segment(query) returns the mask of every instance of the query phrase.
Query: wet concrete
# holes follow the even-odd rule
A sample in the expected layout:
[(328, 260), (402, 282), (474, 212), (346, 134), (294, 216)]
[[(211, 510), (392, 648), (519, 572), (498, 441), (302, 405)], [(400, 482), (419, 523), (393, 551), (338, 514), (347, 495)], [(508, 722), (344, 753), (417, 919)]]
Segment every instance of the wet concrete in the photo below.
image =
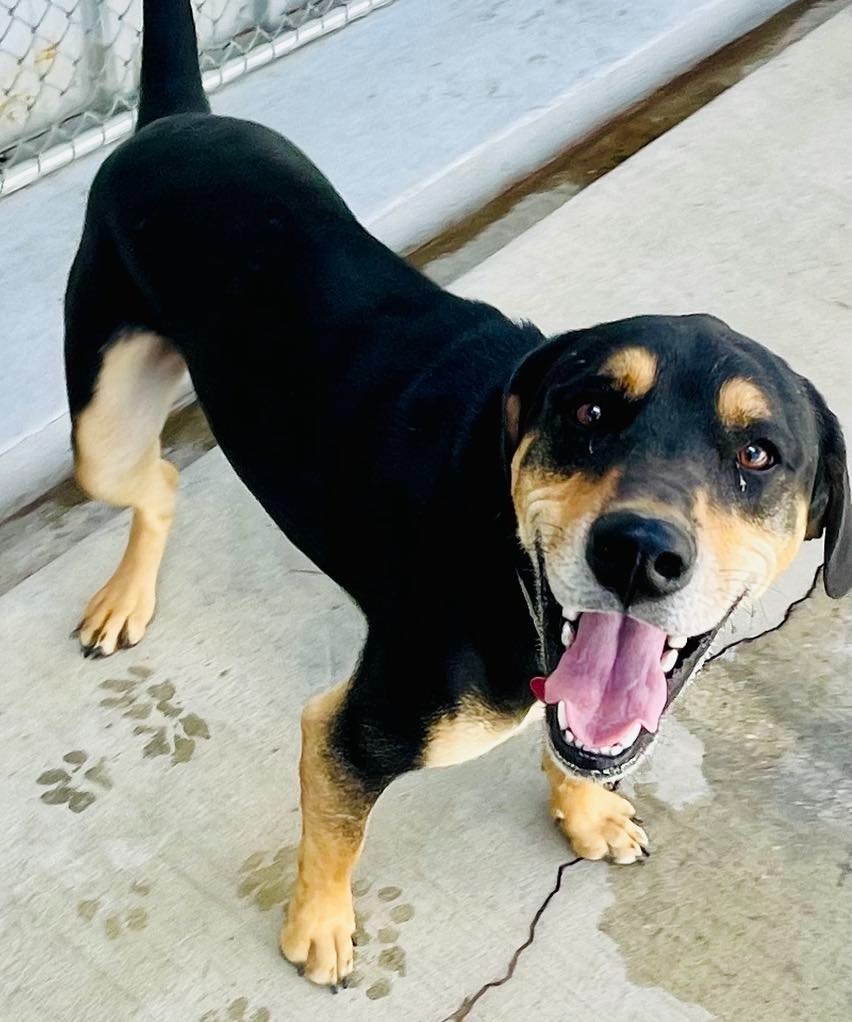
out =
[(852, 939), (852, 691), (849, 684), (852, 647), (852, 606), (817, 593), (778, 631), (711, 665), (678, 705), (677, 718), (704, 747), (702, 771), (708, 789), (678, 811), (656, 798), (653, 783), (638, 783), (634, 792), (646, 818), (652, 818), (655, 844), (665, 852), (653, 856), (640, 872), (614, 871), (610, 879), (617, 898), (602, 920), (602, 930), (618, 941), (632, 982), (663, 987), (679, 999), (699, 1004), (718, 1019), (846, 1019), (852, 1002), (852, 975), (848, 962)]

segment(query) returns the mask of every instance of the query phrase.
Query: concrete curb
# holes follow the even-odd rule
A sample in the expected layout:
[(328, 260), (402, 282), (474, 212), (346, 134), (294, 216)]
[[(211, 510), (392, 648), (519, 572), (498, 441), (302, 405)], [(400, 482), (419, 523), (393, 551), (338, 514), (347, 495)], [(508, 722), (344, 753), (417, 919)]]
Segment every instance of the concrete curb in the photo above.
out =
[(409, 251), (430, 240), (566, 150), (609, 121), (724, 46), (759, 26), (790, 5), (790, 0), (767, 0), (751, 3), (740, 0), (718, 0), (695, 11), (689, 19), (623, 59), (559, 95), (547, 108), (533, 111), (509, 125), (503, 131), (462, 155), (445, 169), (394, 199), (370, 218), (367, 225), (382, 240), (397, 251)]

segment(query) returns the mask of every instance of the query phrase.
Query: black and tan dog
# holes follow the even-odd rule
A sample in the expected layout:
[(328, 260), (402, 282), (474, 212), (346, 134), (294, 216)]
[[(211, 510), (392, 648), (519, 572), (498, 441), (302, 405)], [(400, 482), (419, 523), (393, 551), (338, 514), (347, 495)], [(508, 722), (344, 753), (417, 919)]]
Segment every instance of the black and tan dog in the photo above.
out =
[(304, 712), (301, 772), (303, 824), (298, 883), (281, 937), (283, 953), (317, 983), (341, 982), (353, 967), (351, 879), (371, 807), (386, 785), (405, 771), (460, 762), (503, 742), (533, 716), (532, 675), (547, 705), (547, 769), (552, 811), (579, 855), (628, 863), (640, 856), (647, 840), (628, 802), (605, 786), (638, 762), (654, 739), (662, 715), (735, 604), (761, 595), (806, 539), (826, 534), (825, 588), (835, 597), (852, 587), (852, 527), (844, 445), (837, 422), (813, 388), (770, 352), (709, 316), (636, 318), (546, 339), (531, 325), (512, 323), (492, 307), (446, 294), (365, 232), (319, 171), (291, 143), (257, 124), (211, 115), (202, 91), (189, 0), (148, 0), (138, 131), (104, 163), (91, 190), (85, 228), (68, 286), (66, 358), (77, 477), (90, 496), (134, 509), (129, 544), (116, 572), (86, 608), (79, 635), (87, 655), (102, 656), (139, 642), (154, 612), (156, 577), (172, 519), (177, 473), (160, 455), (159, 435), (185, 367), (226, 457), (265, 509), (295, 543), (355, 599), (368, 620), (368, 636), (353, 677), (311, 701)]

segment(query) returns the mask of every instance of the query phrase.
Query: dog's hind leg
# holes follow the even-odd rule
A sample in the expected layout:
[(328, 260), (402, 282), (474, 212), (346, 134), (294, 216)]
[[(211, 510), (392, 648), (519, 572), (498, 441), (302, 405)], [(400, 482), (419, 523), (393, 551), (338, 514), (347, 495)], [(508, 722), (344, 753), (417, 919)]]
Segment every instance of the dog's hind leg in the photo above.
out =
[(178, 474), (173, 465), (161, 458), (160, 433), (185, 371), (184, 361), (169, 343), (155, 334), (138, 330), (119, 334), (104, 351), (89, 402), (74, 415), (73, 433), (76, 480), (89, 496), (113, 505), (132, 508), (132, 521), (128, 543), (121, 561), (111, 578), (89, 601), (79, 627), (79, 636), (85, 655), (104, 656), (139, 642), (154, 613), (157, 576), (173, 517)]

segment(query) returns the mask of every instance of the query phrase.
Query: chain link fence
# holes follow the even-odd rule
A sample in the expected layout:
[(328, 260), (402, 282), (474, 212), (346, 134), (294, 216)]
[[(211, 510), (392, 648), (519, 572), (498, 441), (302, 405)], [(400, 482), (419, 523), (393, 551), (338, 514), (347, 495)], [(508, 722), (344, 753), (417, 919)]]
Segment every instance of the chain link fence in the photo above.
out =
[[(137, 95), (142, 20), (141, 0), (0, 0), (0, 197), (75, 159), (131, 132)], [(387, 4), (393, 0), (193, 0), (205, 86), (209, 91)]]

